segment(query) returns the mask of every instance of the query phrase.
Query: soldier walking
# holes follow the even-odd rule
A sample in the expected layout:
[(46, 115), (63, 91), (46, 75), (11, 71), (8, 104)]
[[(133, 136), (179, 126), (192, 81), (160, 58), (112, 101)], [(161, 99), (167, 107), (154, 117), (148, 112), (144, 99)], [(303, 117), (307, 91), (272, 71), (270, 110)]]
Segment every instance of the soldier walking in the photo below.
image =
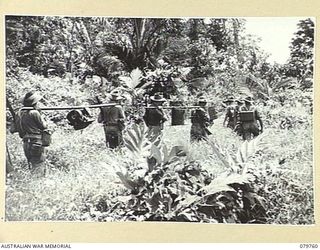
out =
[(120, 102), (123, 98), (120, 95), (119, 91), (116, 90), (111, 93), (111, 98), (110, 102), (115, 104), (114, 106), (106, 107), (102, 107), (100, 113), (98, 117), (98, 121), (99, 123), (103, 123), (104, 129), (105, 134), (106, 146), (112, 149), (116, 148), (121, 145), (122, 145), (123, 141), (123, 137), (122, 132), (124, 130), (125, 126), (125, 117), (124, 112), (120, 103)]
[(227, 122), (227, 127), (232, 129), (233, 130), (235, 128), (236, 124), (236, 112), (234, 104), (234, 97), (230, 96), (225, 102), (227, 105), (225, 119), (224, 118), (223, 127), (224, 125), (225, 127)]
[(205, 108), (205, 107), (207, 103), (206, 99), (204, 97), (200, 97), (198, 101), (198, 104), (200, 107), (192, 111), (191, 116), (191, 124), (192, 122), (190, 134), (191, 134), (191, 141), (198, 141), (207, 139), (208, 135), (210, 135), (211, 134), (208, 128), (210, 120), (209, 116)]
[(241, 136), (242, 134), (242, 129), (241, 124), (239, 120), (239, 112), (241, 107), (244, 103), (242, 99), (240, 98), (238, 98), (234, 101), (236, 102), (235, 111), (235, 124), (236, 124), (234, 129), (234, 133), (235, 131), (237, 135)]
[[(263, 125), (262, 120), (259, 113), (256, 108), (253, 104), (253, 101), (251, 97), (246, 97), (244, 100), (244, 105), (240, 107), (239, 114), (239, 121), (241, 125), (243, 131), (243, 135), (242, 135), (244, 140), (249, 140), (257, 136), (261, 133), (263, 132)], [(259, 126), (258, 124), (259, 121)]]
[(151, 103), (151, 105), (147, 108), (143, 117), (143, 118), (145, 122), (152, 134), (156, 136), (161, 135), (161, 133), (163, 129), (164, 122), (167, 121), (166, 115), (161, 107), (166, 100), (165, 98), (158, 94), (154, 94), (156, 95), (150, 97)]
[(19, 134), (23, 139), (23, 147), (25, 155), (31, 168), (32, 173), (40, 177), (45, 175), (45, 161), (46, 157), (45, 152), (45, 148), (42, 141), (42, 132), (47, 129), (47, 125), (40, 112), (39, 109), (38, 103), (42, 98), (38, 92), (31, 91), (26, 93), (22, 100), (23, 107), (31, 107), (34, 109), (28, 110), (20, 110), (20, 130)]

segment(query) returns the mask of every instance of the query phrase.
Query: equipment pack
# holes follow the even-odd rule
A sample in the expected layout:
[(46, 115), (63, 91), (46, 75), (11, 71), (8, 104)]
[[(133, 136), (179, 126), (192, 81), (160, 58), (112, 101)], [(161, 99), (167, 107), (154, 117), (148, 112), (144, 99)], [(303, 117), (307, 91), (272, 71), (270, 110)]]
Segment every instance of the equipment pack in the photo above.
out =
[(73, 126), (75, 130), (80, 130), (85, 128), (95, 120), (93, 118), (92, 120), (87, 110), (85, 109), (81, 109), (83, 110), (72, 110), (67, 114), (67, 118), (69, 122), (69, 125)]
[(251, 122), (255, 121), (255, 112), (254, 110), (252, 111), (239, 111), (239, 116), (240, 122)]

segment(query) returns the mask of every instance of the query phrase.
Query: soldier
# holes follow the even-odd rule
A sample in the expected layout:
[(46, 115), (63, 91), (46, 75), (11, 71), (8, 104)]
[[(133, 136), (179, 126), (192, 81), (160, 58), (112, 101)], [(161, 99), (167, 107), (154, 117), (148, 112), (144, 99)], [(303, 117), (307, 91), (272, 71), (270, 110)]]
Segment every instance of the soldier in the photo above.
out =
[[(259, 135), (259, 133), (263, 133), (263, 124), (260, 115), (255, 106), (253, 106), (253, 101), (251, 97), (246, 97), (244, 100), (244, 105), (240, 107), (239, 114), (239, 122), (242, 129), (243, 134), (242, 135), (244, 140), (248, 140)], [(259, 127), (257, 122), (257, 121), (259, 121)], [(260, 125), (260, 130), (259, 128)]]
[(119, 91), (116, 90), (111, 93), (111, 103), (115, 103), (115, 106), (106, 107), (102, 107), (100, 113), (98, 117), (98, 121), (99, 123), (103, 123), (105, 133), (106, 145), (108, 147), (113, 149), (118, 147), (119, 146), (123, 143), (122, 131), (124, 130), (125, 126), (125, 117), (124, 112), (120, 103), (123, 98), (122, 96), (121, 98)]
[(234, 129), (234, 132), (238, 133), (236, 134), (240, 136), (242, 135), (242, 129), (241, 124), (239, 120), (239, 113), (240, 109), (244, 102), (243, 101), (241, 98), (238, 98), (234, 101), (236, 102), (235, 111), (235, 124), (236, 124)]
[(161, 107), (166, 100), (165, 98), (158, 94), (154, 94), (156, 95), (150, 97), (151, 105), (147, 108), (143, 118), (146, 124), (151, 132), (152, 133), (157, 136), (161, 134), (161, 132), (163, 129), (163, 125), (165, 121), (167, 121), (166, 115)]
[(199, 141), (207, 138), (211, 133), (208, 129), (210, 119), (205, 107), (207, 103), (206, 99), (204, 97), (200, 97), (198, 101), (198, 104), (200, 107), (192, 111), (191, 116), (191, 122), (192, 124), (190, 134), (191, 132), (191, 141)]
[(47, 129), (47, 125), (42, 116), (39, 110), (38, 102), (43, 98), (37, 92), (31, 91), (26, 93), (22, 100), (23, 107), (31, 107), (34, 109), (28, 110), (20, 110), (20, 130), (19, 134), (23, 139), (23, 146), (25, 155), (28, 161), (29, 167), (33, 173), (39, 177), (45, 175), (45, 161), (46, 157), (45, 152), (45, 148), (42, 142), (42, 134), (45, 129)]
[(227, 127), (232, 129), (233, 130), (235, 128), (236, 124), (236, 115), (235, 106), (233, 105), (234, 101), (234, 97), (230, 96), (225, 102), (227, 105), (225, 118), (223, 124), (224, 127), (227, 121)]

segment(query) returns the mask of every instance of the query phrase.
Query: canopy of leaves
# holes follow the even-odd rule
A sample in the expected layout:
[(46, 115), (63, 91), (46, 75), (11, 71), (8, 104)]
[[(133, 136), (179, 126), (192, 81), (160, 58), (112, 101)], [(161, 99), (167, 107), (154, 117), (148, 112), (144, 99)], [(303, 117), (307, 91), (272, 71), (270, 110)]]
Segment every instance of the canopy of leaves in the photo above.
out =
[[(313, 65), (314, 59), (313, 61), (314, 51), (314, 23), (309, 17), (308, 19), (302, 20), (298, 23), (298, 30), (295, 34), (292, 40), (290, 48), (291, 51), (289, 64), (288, 75), (296, 77), (303, 81), (307, 78), (313, 78)], [(305, 84), (305, 87), (310, 87), (310, 81), (308, 82), (302, 82), (302, 84)], [(312, 87), (312, 80), (311, 85)]]

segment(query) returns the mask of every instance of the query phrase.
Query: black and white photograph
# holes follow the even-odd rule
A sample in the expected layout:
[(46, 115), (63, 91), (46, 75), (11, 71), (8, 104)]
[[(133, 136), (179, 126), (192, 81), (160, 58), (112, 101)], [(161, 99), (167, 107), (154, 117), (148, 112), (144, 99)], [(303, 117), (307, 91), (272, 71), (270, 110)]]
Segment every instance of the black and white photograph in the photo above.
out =
[(5, 221), (74, 222), (170, 222), (228, 224), (315, 225), (314, 205), (313, 105), (315, 17), (156, 17), (5, 15), (5, 34), (6, 156), (5, 185)]

